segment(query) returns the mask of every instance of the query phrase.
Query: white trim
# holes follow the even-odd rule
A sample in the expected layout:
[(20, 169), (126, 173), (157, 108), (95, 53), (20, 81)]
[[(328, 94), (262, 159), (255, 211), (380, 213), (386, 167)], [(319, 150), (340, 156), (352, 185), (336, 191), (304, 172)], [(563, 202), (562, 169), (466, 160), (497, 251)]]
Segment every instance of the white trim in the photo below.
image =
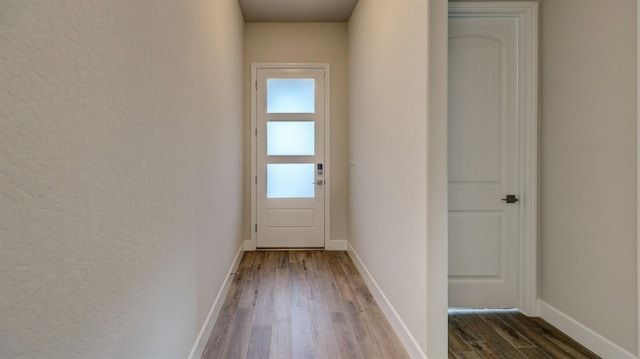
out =
[(427, 181), (426, 185), (427, 201), (427, 216), (425, 222), (427, 236), (426, 247), (426, 287), (427, 293), (426, 353), (432, 358), (446, 358), (448, 353), (447, 336), (448, 320), (447, 316), (448, 300), (448, 215), (447, 173), (448, 165), (447, 159), (448, 61), (448, 0), (430, 0), (428, 4), (428, 23), (427, 94), (426, 104), (427, 116)]
[(251, 236), (249, 243), (245, 243), (244, 250), (256, 250), (257, 246), (257, 236), (254, 227), (257, 222), (257, 191), (255, 183), (253, 180), (257, 174), (257, 165), (256, 154), (257, 149), (255, 132), (257, 128), (257, 122), (256, 105), (257, 93), (255, 85), (257, 78), (257, 69), (323, 69), (325, 73), (324, 96), (325, 109), (324, 130), (324, 169), (325, 173), (324, 192), (324, 245), (326, 249), (332, 245), (330, 237), (330, 205), (331, 183), (331, 167), (330, 158), (331, 154), (330, 147), (331, 142), (330, 131), (331, 106), (330, 101), (330, 92), (331, 88), (330, 79), (330, 63), (251, 63), (251, 70), (251, 168), (251, 226), (250, 230)]
[(243, 242), (244, 250), (247, 251), (254, 251), (257, 249), (254, 243), (250, 240), (246, 240)]
[(257, 94), (255, 83), (257, 83), (257, 70), (260, 64), (251, 63), (251, 81), (249, 85), (251, 89), (251, 125), (250, 132), (251, 144), (250, 165), (251, 173), (250, 177), (251, 197), (250, 241), (249, 245), (245, 245), (245, 250), (256, 250), (257, 246), (257, 234), (255, 229), (254, 229), (257, 223), (257, 205), (256, 201), (257, 195), (257, 187), (254, 180), (257, 175), (257, 139), (254, 134), (257, 129), (257, 116), (256, 112)]
[(190, 359), (200, 358), (203, 353), (214, 326), (223, 304), (232, 279), (231, 273), (234, 273), (238, 267), (244, 251), (244, 242), (240, 247), (237, 253), (225, 279), (215, 298), (211, 308), (199, 333), (192, 348), (188, 357)]
[(330, 199), (332, 178), (331, 177), (332, 169), (330, 161), (331, 155), (331, 150), (330, 146), (331, 140), (330, 132), (331, 104), (331, 98), (330, 94), (331, 86), (330, 80), (331, 78), (330, 63), (324, 64), (325, 73), (324, 98), (325, 107), (324, 111), (325, 115), (324, 126), (324, 142), (324, 161), (325, 171), (324, 196), (324, 227), (325, 249), (331, 245), (330, 216)]
[(596, 354), (604, 358), (632, 359), (637, 357), (624, 349), (563, 312), (543, 301), (539, 299), (538, 303), (540, 316), (545, 320)]
[(636, 136), (637, 146), (637, 185), (636, 189), (637, 201), (636, 210), (637, 234), (637, 252), (636, 256), (637, 266), (637, 291), (637, 326), (637, 354), (640, 358), (640, 0), (637, 0), (636, 5), (637, 10), (636, 21), (637, 43), (637, 91), (636, 96), (637, 100), (637, 132)]
[(467, 17), (504, 16), (518, 17), (519, 27), (519, 78), (520, 94), (518, 99), (520, 113), (519, 138), (520, 216), (519, 220), (520, 252), (519, 290), (518, 290), (519, 304), (518, 308), (524, 313), (531, 316), (537, 315), (536, 301), (538, 297), (537, 280), (537, 136), (538, 129), (537, 118), (538, 72), (538, 4), (534, 2), (492, 2), (488, 3), (449, 3), (449, 17), (463, 16)]
[(325, 242), (325, 250), (332, 251), (344, 251), (348, 250), (348, 242), (345, 240), (335, 240), (331, 239), (331, 240)]
[(427, 358), (420, 346), (407, 327), (377, 283), (360, 258), (351, 244), (347, 242), (348, 248), (348, 253), (362, 276), (365, 280), (372, 294), (375, 298), (378, 304), (406, 349), (411, 358)]

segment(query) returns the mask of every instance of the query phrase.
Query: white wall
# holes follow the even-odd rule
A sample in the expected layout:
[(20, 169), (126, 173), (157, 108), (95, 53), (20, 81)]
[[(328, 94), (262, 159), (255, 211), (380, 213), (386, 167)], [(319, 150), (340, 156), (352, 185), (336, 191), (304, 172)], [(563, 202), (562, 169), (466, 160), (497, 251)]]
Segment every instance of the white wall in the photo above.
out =
[(428, 113), (427, 142), (427, 264), (427, 357), (432, 358), (445, 358), (448, 354), (448, 312), (448, 239), (448, 174), (447, 152), (448, 72), (448, 0), (429, 0), (428, 5), (428, 63), (427, 74), (428, 80), (427, 109)]
[(541, 79), (540, 188), (541, 194), (540, 223), (540, 291), (541, 299), (632, 353), (637, 353), (636, 201), (636, 0), (603, 1), (599, 0), (544, 0), (541, 7)]
[[(346, 240), (348, 233), (348, 110), (347, 27), (347, 23), (246, 23), (245, 28), (244, 72), (245, 80), (244, 94), (245, 112), (245, 122), (244, 138), (245, 142), (244, 161), (248, 164), (251, 158), (251, 99), (251, 63), (330, 63), (331, 87), (330, 92), (331, 110), (330, 117), (331, 171), (329, 180), (331, 184), (331, 228), (330, 239), (335, 240)], [(252, 183), (250, 167), (245, 165), (245, 239), (249, 241), (252, 228), (251, 223), (251, 204), (250, 191)]]
[(426, 353), (427, 341), (427, 228), (426, 223), (427, 213), (427, 2), (418, 0), (360, 0), (349, 22), (350, 154), (354, 161), (350, 174), (350, 242), (422, 349)]
[(0, 2), (0, 212), (0, 358), (186, 358), (241, 243), (242, 195), (242, 66), (243, 21), (236, 0), (77, 1), (67, 2), (9, 0)]

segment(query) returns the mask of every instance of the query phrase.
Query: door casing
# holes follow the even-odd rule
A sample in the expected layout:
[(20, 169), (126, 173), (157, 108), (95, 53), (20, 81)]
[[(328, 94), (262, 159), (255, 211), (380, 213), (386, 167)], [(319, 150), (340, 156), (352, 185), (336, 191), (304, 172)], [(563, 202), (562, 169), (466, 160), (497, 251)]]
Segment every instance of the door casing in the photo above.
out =
[(518, 133), (518, 166), (521, 209), (520, 207), (518, 233), (519, 237), (518, 256), (519, 263), (518, 284), (518, 309), (528, 316), (538, 316), (537, 300), (538, 296), (537, 273), (537, 204), (538, 200), (537, 185), (537, 141), (538, 125), (537, 121), (538, 65), (538, 4), (533, 2), (470, 2), (468, 3), (449, 3), (449, 18), (464, 17), (508, 16), (518, 18), (519, 27), (518, 40), (518, 49), (520, 61), (518, 71), (518, 93), (517, 97), (519, 114)]
[[(636, 129), (637, 133), (637, 182), (636, 189), (637, 203), (636, 207), (637, 227), (636, 239), (637, 245), (637, 251), (636, 255), (637, 265), (637, 288), (638, 292), (637, 297), (637, 308), (640, 308), (640, 0), (636, 0), (636, 7), (637, 11), (636, 15), (637, 47), (637, 104), (637, 116), (636, 121), (637, 125)], [(638, 354), (640, 357), (640, 310), (638, 310), (637, 317), (637, 331), (638, 339), (637, 337)]]
[(323, 69), (325, 74), (324, 83), (324, 109), (325, 113), (324, 126), (324, 193), (324, 247), (327, 248), (330, 241), (330, 195), (331, 191), (330, 136), (330, 64), (326, 63), (251, 63), (251, 70), (251, 149), (251, 229), (250, 227), (251, 238), (249, 242), (245, 241), (244, 251), (255, 251), (257, 247), (257, 188), (255, 180), (257, 173), (257, 110), (256, 106), (257, 94), (257, 70), (262, 69)]

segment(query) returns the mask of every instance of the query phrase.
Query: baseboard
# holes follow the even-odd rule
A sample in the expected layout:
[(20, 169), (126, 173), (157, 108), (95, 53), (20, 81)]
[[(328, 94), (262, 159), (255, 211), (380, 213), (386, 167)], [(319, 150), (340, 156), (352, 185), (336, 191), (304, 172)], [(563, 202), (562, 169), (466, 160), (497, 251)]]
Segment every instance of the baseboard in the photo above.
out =
[[(188, 358), (191, 359), (197, 359), (201, 358), (213, 328), (218, 315), (221, 309), (233, 277), (231, 275), (227, 275), (214, 301), (206, 319), (196, 339)], [(238, 267), (244, 251), (245, 244), (243, 243), (240, 247), (228, 272), (229, 274), (235, 272)]]
[(256, 249), (256, 247), (254, 243), (250, 240), (245, 240), (244, 243), (244, 251), (255, 251)]
[(542, 318), (596, 354), (604, 358), (637, 359), (638, 357), (589, 328), (558, 309), (541, 300), (538, 300), (539, 313)]
[[(347, 241), (345, 240), (329, 240), (329, 241), (325, 243), (325, 250), (336, 251), (346, 251), (347, 249)], [(244, 251), (255, 251), (256, 247), (251, 240), (246, 240), (248, 241), (244, 241)]]
[(350, 243), (345, 240), (345, 245), (347, 246), (347, 250), (354, 263), (363, 277), (381, 309), (389, 321), (392, 327), (407, 351), (411, 358), (428, 358), (425, 354), (388, 299), (376, 282)]
[(334, 251), (346, 251), (348, 248), (347, 243), (349, 243), (345, 240), (329, 240), (329, 241), (325, 243), (325, 250)]

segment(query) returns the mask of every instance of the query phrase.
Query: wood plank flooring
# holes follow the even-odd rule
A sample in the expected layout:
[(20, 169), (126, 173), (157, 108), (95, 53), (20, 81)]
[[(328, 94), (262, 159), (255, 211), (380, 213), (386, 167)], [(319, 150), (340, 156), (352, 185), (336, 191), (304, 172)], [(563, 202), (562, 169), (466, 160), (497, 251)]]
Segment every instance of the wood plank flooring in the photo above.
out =
[(202, 358), (331, 358), (410, 358), (370, 292), (365, 282), (346, 252), (318, 251), (267, 251), (245, 252), (209, 339)]
[(517, 312), (483, 312), (471, 313), (449, 314), (448, 339), (449, 359), (478, 358), (598, 358), (599, 357), (552, 326), (541, 318), (531, 318)]
[[(346, 252), (319, 251), (269, 251), (245, 252), (209, 339), (202, 358), (331, 358), (405, 358), (409, 357), (369, 290), (365, 282)], [(594, 354), (540, 318), (529, 318), (516, 312), (449, 313), (448, 347), (449, 359), (479, 358), (599, 358)]]

